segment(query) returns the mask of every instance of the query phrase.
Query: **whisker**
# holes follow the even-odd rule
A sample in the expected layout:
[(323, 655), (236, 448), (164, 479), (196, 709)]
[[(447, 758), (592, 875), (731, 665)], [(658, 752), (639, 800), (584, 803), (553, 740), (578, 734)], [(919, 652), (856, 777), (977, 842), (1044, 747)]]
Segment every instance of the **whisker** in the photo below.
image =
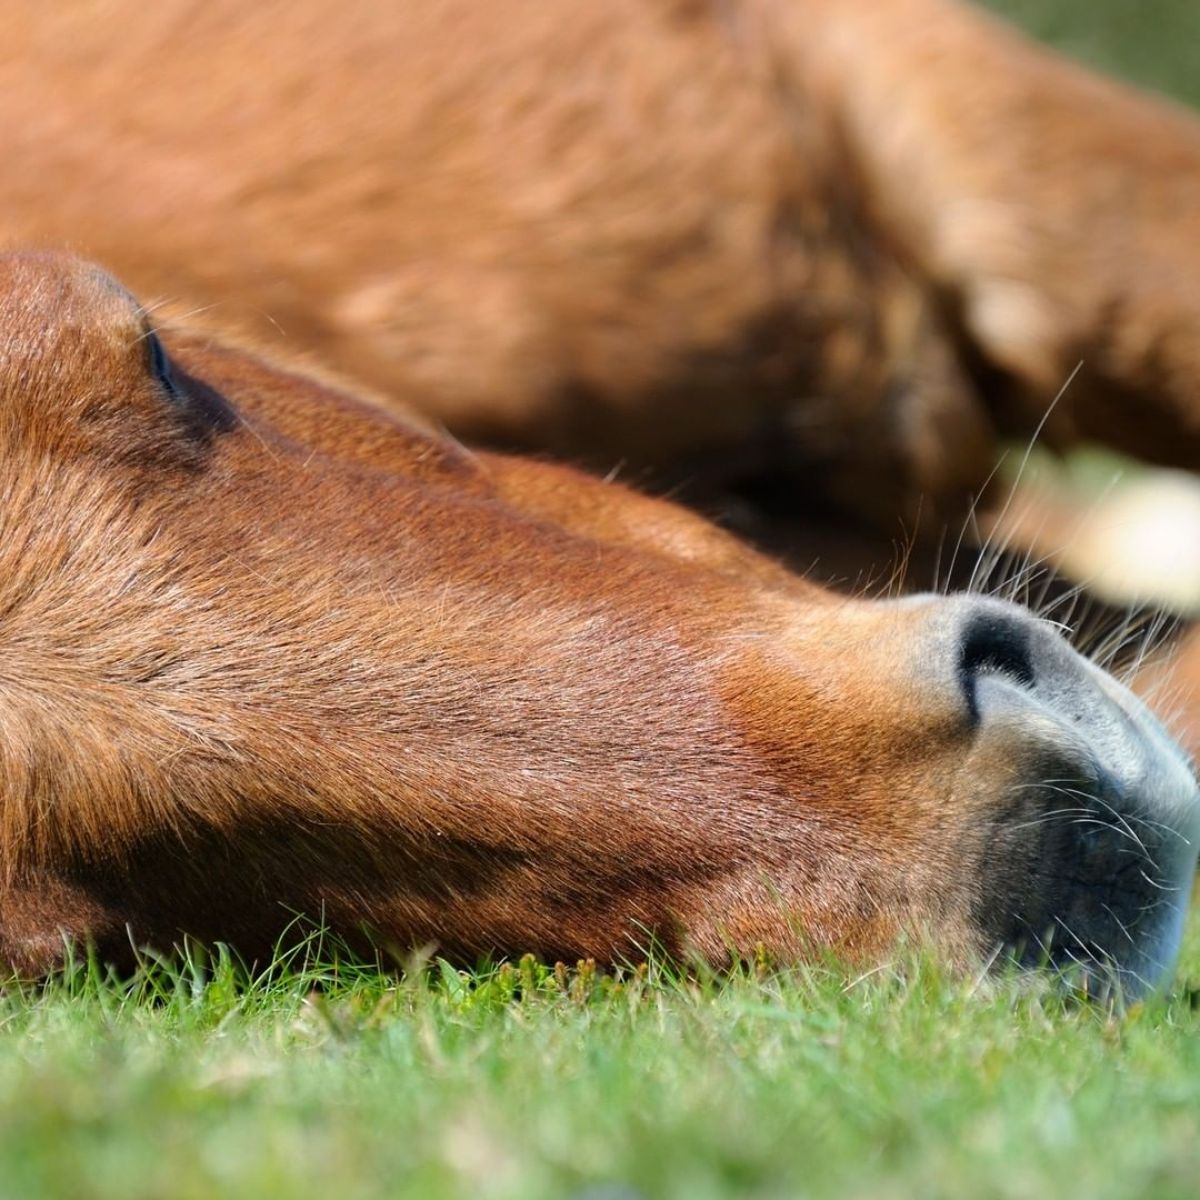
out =
[[(998, 517), (991, 523), (993, 531), (1003, 528), (1036, 445), (1053, 413), (1084, 366), (1082, 359), (1071, 372), (1044, 412), (1026, 446)], [(967, 588), (967, 592), (973, 592), (978, 578), (979, 567), (985, 560), (989, 563), (985, 579), (989, 576), (999, 554), (991, 555), (995, 548), (993, 536), (989, 536), (977, 561)], [(999, 549), (1001, 554), (1011, 539), (1011, 533), (1004, 537)], [(999, 462), (989, 477), (989, 483), (999, 466)], [(976, 509), (973, 505), (971, 513), (972, 518)]]

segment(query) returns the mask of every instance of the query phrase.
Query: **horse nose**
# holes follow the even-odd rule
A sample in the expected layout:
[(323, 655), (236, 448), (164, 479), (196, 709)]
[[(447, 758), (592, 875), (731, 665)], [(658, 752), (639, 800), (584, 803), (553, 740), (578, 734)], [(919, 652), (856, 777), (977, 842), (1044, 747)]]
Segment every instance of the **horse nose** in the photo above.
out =
[(1035, 623), (1022, 610), (983, 602), (969, 605), (957, 633), (957, 678), (971, 723), (978, 724), (982, 717), (980, 702), (981, 682), (992, 677), (1007, 681), (1017, 688), (1034, 689), (1038, 676), (1035, 658), (1039, 658)]
[(1109, 777), (1124, 791), (1146, 797), (1147, 803), (1172, 806), (1174, 796), (1189, 810), (1195, 799), (1196, 786), (1189, 758), (1144, 703), (1113, 677), (1072, 648), (1056, 628), (1018, 605), (976, 597), (949, 597), (950, 619), (940, 629), (949, 629), (957, 689), (965, 716), (980, 738), (1006, 737), (1015, 743), (1040, 744)]
[(985, 888), (983, 921), (1000, 941), (1060, 960), (1101, 962), (1115, 968), (1125, 987), (1135, 991), (1162, 974), (1175, 953), (1200, 841), (1200, 793), (1188, 758), (1146, 706), (1112, 677), (1071, 648), (1055, 628), (1016, 605), (974, 597), (950, 597), (938, 627), (943, 648), (952, 654), (960, 703), (974, 743), (1009, 782), (998, 796), (994, 843), (1010, 861), (1021, 861), (1023, 880), (1010, 875), (1003, 894)]

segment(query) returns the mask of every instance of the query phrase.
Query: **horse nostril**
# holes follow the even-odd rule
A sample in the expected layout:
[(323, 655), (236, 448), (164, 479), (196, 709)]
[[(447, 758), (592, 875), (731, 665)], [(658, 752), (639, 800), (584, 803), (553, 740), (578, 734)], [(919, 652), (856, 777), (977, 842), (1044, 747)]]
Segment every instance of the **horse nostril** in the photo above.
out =
[(962, 631), (959, 664), (959, 673), (963, 691), (973, 724), (979, 720), (978, 697), (978, 681), (983, 676), (1000, 676), (1024, 687), (1032, 687), (1036, 680), (1031, 654), (1031, 623), (1005, 612), (986, 611), (974, 614)]

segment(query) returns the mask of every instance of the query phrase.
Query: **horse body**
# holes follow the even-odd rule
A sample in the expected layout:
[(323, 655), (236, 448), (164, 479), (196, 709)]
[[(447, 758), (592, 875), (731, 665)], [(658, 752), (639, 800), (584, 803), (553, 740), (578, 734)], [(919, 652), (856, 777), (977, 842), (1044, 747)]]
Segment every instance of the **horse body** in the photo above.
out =
[(1183, 467), (1200, 463), (1200, 411), (1194, 399), (1200, 319), (1196, 190), (1200, 185), (1200, 126), (1191, 115), (1070, 66), (972, 8), (945, 0), (583, 2), (564, 13), (533, 0), (496, 7), (442, 0), (396, 9), (350, 0), (332, 21), (320, 0), (255, 6), (168, 0), (149, 15), (122, 0), (89, 8), (8, 6), (3, 15), (0, 238), (15, 244), (65, 245), (108, 264), (145, 296), (173, 298), (192, 324), (242, 327), (273, 344), (302, 349), (467, 437), (722, 486), (779, 478), (799, 504), (812, 496), (867, 516), (888, 533), (960, 511), (989, 473), (999, 434), (1030, 435), (1064, 380), (1083, 364), (1041, 435), (1056, 445), (1089, 436)]

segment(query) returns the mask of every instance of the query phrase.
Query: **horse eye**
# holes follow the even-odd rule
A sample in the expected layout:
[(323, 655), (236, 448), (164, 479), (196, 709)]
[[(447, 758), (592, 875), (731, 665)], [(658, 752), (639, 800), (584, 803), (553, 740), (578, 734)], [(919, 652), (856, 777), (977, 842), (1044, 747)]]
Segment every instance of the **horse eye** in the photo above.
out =
[(155, 330), (150, 330), (145, 337), (148, 349), (150, 371), (172, 400), (179, 399), (180, 391), (174, 378), (170, 360)]

